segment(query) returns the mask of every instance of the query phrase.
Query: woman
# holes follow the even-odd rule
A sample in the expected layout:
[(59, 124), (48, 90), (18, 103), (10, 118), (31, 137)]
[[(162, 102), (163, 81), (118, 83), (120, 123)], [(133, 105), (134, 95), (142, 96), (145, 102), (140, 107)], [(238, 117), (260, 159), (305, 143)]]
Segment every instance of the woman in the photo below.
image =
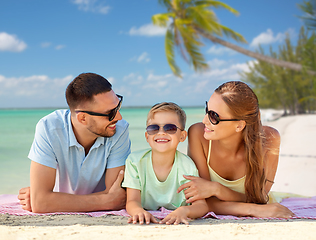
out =
[(270, 127), (261, 125), (259, 106), (257, 97), (247, 84), (237, 81), (231, 81), (223, 84), (217, 88), (206, 104), (206, 114), (202, 123), (193, 124), (189, 129), (188, 146), (188, 154), (194, 161), (199, 171), (200, 177), (186, 176), (191, 181), (181, 186), (177, 192), (184, 191), (188, 203), (201, 199), (206, 198), (210, 211), (220, 214), (225, 214), (241, 216), (289, 218), (293, 216), (292, 212), (278, 203), (266, 204), (269, 200), (269, 192), (272, 186), (277, 168), (279, 155), (280, 139), (278, 131)]

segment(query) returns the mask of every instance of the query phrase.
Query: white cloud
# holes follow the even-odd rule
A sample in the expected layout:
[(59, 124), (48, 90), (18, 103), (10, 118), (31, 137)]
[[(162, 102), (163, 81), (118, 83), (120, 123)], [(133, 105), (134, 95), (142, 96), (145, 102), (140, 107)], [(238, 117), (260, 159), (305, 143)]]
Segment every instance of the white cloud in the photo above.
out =
[(123, 81), (126, 82), (127, 82), (131, 85), (137, 85), (142, 83), (143, 81), (143, 77), (141, 75), (133, 73), (131, 73), (128, 75), (123, 77)]
[(114, 77), (109, 77), (105, 78), (113, 85), (113, 83), (117, 82), (116, 81)]
[(226, 61), (215, 58), (216, 59), (213, 59), (207, 62), (208, 65), (212, 68), (217, 68), (226, 64)]
[(149, 59), (148, 54), (149, 53), (145, 52), (143, 53), (137, 58), (137, 62), (141, 63), (142, 62), (146, 62), (146, 63), (150, 61), (150, 57)]
[(143, 85), (143, 89), (150, 88), (151, 88), (157, 89), (165, 87), (168, 83), (169, 82), (170, 82), (175, 78), (172, 74), (160, 75), (155, 75), (151, 73), (147, 76), (147, 80), (146, 84)]
[(51, 42), (44, 42), (42, 43), (41, 44), (42, 49), (43, 48), (47, 48), (51, 46)]
[(219, 55), (232, 55), (236, 54), (236, 51), (233, 50), (226, 47), (221, 47), (213, 46), (208, 50), (207, 51), (208, 54)]
[(66, 45), (58, 45), (54, 48), (57, 50), (60, 50), (66, 47), (64, 46)]
[(295, 35), (295, 30), (290, 28), (284, 33), (279, 33), (275, 35), (271, 29), (267, 29), (267, 31), (260, 34), (252, 40), (251, 44), (249, 45), (252, 47), (256, 47), (261, 44), (262, 45), (271, 44), (276, 42), (280, 42), (284, 41), (285, 38), (288, 33), (290, 36), (290, 37)]
[(20, 96), (31, 97), (29, 96), (35, 97), (39, 99), (46, 99), (49, 95), (52, 99), (55, 96), (63, 96), (65, 91), (66, 87), (73, 78), (73, 76), (69, 75), (63, 78), (56, 78), (52, 79), (45, 75), (34, 75), (26, 77), (12, 77), (8, 78), (4, 76), (0, 76), (0, 88), (3, 92), (0, 92), (0, 96)]
[(140, 27), (139, 28), (133, 27), (129, 30), (129, 34), (133, 36), (133, 35), (146, 36), (150, 37), (155, 36), (164, 36), (166, 32), (166, 28), (160, 27), (157, 26), (150, 23), (151, 24), (147, 24)]
[(96, 3), (99, 1), (97, 0), (72, 0), (73, 3), (77, 5), (78, 5), (79, 10), (85, 11), (88, 12), (94, 12), (103, 14), (107, 14), (111, 8), (110, 6), (105, 6), (105, 5), (101, 3)]
[(194, 87), (194, 92), (201, 92), (205, 91), (206, 88), (207, 90), (207, 86), (209, 82), (208, 80), (203, 80), (205, 81), (198, 81), (196, 84), (195, 89)]
[(0, 51), (20, 52), (24, 51), (27, 47), (27, 44), (23, 41), (18, 39), (17, 36), (8, 34), (9, 33), (4, 32), (0, 32)]
[[(203, 82), (204, 80), (213, 81), (225, 81), (240, 80), (239, 72), (249, 72), (249, 67), (247, 63), (237, 63), (229, 65), (228, 66), (226, 62), (225, 67), (221, 67), (224, 65), (221, 65), (216, 68), (214, 64), (213, 68), (211, 65), (211, 69), (209, 71), (201, 73), (195, 73), (189, 77), (198, 80), (199, 84), (199, 85), (196, 86), (196, 91), (202, 91), (203, 84), (199, 82)], [(256, 63), (256, 60), (252, 61), (249, 61), (250, 66), (254, 66), (252, 65)]]

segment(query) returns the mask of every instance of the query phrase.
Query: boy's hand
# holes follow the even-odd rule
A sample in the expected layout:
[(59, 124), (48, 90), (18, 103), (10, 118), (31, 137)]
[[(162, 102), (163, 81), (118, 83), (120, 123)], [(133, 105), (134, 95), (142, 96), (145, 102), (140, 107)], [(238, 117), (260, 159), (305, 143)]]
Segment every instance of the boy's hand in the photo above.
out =
[(150, 222), (157, 223), (159, 223), (158, 222), (154, 216), (148, 212), (144, 210), (143, 210), (138, 213), (133, 215), (133, 216), (128, 219), (128, 223), (138, 224), (137, 223), (138, 221), (141, 226), (144, 222), (145, 219), (146, 224), (150, 224)]
[(187, 225), (189, 224), (187, 216), (189, 211), (185, 206), (183, 206), (176, 209), (176, 210), (167, 215), (164, 219), (159, 222), (161, 224), (165, 224), (169, 225), (172, 224), (176, 225), (180, 223), (183, 223)]

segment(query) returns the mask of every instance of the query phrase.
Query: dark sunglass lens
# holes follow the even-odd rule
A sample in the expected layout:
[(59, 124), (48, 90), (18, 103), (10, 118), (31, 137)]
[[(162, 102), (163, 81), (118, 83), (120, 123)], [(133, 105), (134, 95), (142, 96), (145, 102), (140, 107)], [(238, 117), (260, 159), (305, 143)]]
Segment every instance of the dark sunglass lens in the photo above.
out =
[(116, 108), (112, 109), (109, 114), (109, 121), (112, 121), (115, 117), (117, 113), (118, 110), (120, 110), (122, 103), (122, 98)]
[(173, 134), (177, 132), (177, 126), (173, 124), (166, 124), (163, 128), (165, 132), (169, 134)]
[(210, 121), (215, 125), (219, 123), (219, 117), (217, 113), (213, 111), (210, 111), (209, 113)]
[(150, 125), (148, 126), (147, 126), (146, 130), (149, 135), (151, 135), (155, 134), (159, 132), (159, 126), (157, 125)]
[(115, 117), (117, 112), (117, 108), (113, 109), (112, 109), (109, 114), (109, 121), (112, 121)]

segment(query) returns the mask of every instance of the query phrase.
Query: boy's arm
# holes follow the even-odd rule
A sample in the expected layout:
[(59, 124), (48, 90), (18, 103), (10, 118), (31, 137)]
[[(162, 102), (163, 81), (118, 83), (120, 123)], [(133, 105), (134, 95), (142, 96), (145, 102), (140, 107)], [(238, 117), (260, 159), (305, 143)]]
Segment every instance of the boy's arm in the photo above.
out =
[[(31, 162), (30, 181), (31, 207), (33, 212), (43, 213), (48, 212), (82, 212), (102, 210), (109, 210), (120, 209), (124, 206), (125, 192), (121, 187), (121, 183), (123, 179), (124, 174), (123, 170), (124, 166), (106, 170), (106, 175), (108, 175), (108, 179), (109, 189), (107, 194), (104, 190), (98, 194), (78, 195), (57, 192), (53, 192), (54, 185), (55, 185), (56, 169), (48, 167), (33, 161)], [(116, 175), (116, 180), (114, 180)]]
[(182, 223), (189, 224), (188, 219), (189, 218), (193, 218), (191, 219), (202, 217), (208, 212), (208, 208), (207, 204), (205, 200), (198, 200), (191, 204), (193, 205), (183, 206), (179, 207), (158, 223), (170, 225), (168, 224), (173, 224), (178, 225), (176, 224)]
[(143, 208), (141, 204), (141, 194), (140, 190), (137, 189), (127, 188), (127, 196), (126, 209), (128, 213), (132, 216), (128, 219), (128, 223), (132, 223), (136, 224), (138, 222), (143, 225), (145, 219), (146, 224), (149, 224), (150, 222), (157, 223), (159, 223), (158, 222), (155, 217), (145, 210)]

